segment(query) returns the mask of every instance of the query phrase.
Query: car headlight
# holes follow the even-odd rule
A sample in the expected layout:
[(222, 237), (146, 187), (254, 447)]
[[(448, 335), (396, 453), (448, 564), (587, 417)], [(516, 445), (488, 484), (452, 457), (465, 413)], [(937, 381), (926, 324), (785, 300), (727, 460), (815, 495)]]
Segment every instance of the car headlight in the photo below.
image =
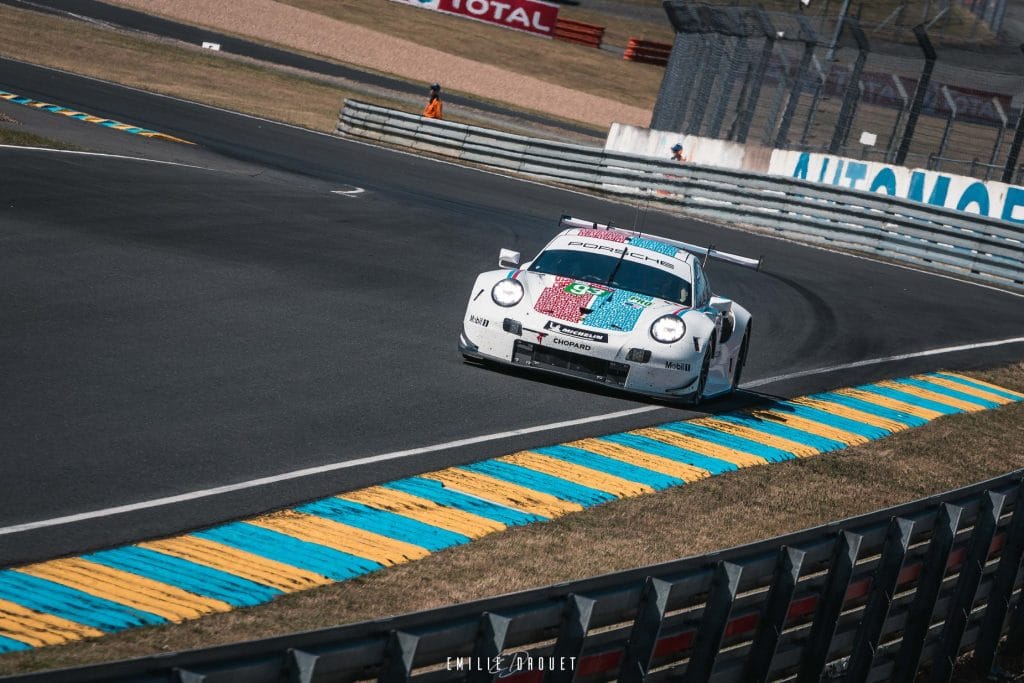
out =
[(516, 280), (507, 278), (501, 280), (493, 286), (491, 293), (492, 300), (501, 307), (509, 307), (514, 306), (520, 302), (524, 295), (524, 288), (522, 284)]
[(652, 338), (659, 342), (668, 344), (676, 342), (683, 338), (686, 332), (686, 327), (684, 322), (678, 317), (674, 315), (665, 315), (655, 320), (650, 329), (650, 334)]

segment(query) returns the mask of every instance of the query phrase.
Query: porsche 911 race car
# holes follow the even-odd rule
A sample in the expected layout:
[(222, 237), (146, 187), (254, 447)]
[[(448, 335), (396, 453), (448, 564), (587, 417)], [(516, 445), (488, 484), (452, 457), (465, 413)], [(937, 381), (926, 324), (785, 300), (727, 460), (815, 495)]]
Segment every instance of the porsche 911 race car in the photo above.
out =
[(559, 225), (563, 229), (532, 261), (520, 264), (520, 253), (502, 249), (499, 258), (500, 269), (478, 275), (466, 309), (459, 347), (466, 360), (503, 363), (565, 375), (632, 392), (695, 404), (703, 399), (732, 392), (739, 383), (748, 352), (751, 327), (751, 313), (732, 300), (713, 295), (700, 257), (719, 259), (759, 269), (762, 261), (563, 215)]

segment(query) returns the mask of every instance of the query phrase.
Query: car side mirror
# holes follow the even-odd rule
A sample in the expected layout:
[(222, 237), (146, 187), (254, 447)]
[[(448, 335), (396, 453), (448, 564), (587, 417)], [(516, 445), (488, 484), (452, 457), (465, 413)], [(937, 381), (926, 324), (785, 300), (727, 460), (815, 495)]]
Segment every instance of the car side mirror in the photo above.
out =
[(501, 249), (499, 255), (499, 267), (505, 269), (516, 269), (520, 263), (521, 258), (521, 254), (518, 252), (506, 249)]
[(731, 311), (733, 303), (732, 300), (717, 296), (712, 296), (710, 300), (710, 306), (722, 313), (727, 313)]

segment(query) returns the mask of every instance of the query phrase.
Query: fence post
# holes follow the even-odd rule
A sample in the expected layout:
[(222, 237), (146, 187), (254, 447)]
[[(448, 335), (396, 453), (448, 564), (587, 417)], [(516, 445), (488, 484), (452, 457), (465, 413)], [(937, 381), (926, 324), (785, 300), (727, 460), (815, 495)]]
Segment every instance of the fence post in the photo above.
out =
[(778, 57), (781, 64), (781, 68), (780, 77), (776, 92), (768, 115), (765, 121), (765, 126), (763, 134), (763, 144), (770, 145), (772, 141), (774, 133), (778, 124), (782, 106), (782, 102), (785, 96), (789, 80), (789, 61), (786, 56), (784, 51), (780, 51)]
[[(1002, 176), (1002, 182), (1007, 183), (1012, 183), (1024, 137), (1024, 102), (1022, 102), (1021, 109), (1018, 120), (1015, 133), (1007, 159)], [(1024, 43), (1020, 47), (1021, 51), (1024, 52)]]
[(920, 24), (914, 27), (913, 31), (925, 57), (925, 65), (917, 85), (904, 132), (894, 161), (895, 165), (904, 165), (915, 132), (918, 119), (929, 87), (937, 56), (923, 25)]
[(969, 550), (961, 567), (954, 594), (943, 627), (939, 648), (932, 662), (932, 681), (950, 681), (954, 664), (959, 651), (960, 645), (982, 576), (984, 566), (994, 537), (1005, 496), (994, 492), (986, 492), (982, 495), (980, 510), (973, 530)]
[(743, 63), (749, 63), (749, 57), (747, 43), (747, 34), (744, 28), (738, 10), (723, 10), (723, 15), (728, 17), (735, 34), (735, 42), (729, 59), (722, 75), (718, 104), (711, 116), (708, 131), (709, 137), (718, 138), (724, 121), (739, 72)]
[(943, 503), (938, 508), (931, 538), (926, 555), (923, 559), (913, 601), (907, 614), (900, 648), (895, 659), (891, 680), (895, 683), (909, 683), (914, 680), (935, 606), (945, 574), (963, 510), (960, 506)]
[[(941, 140), (939, 149), (937, 155), (940, 159), (944, 157), (945, 151), (952, 128), (957, 116), (957, 109), (955, 101), (953, 99), (947, 86), (943, 85), (941, 91), (950, 110)], [(940, 165), (936, 169), (938, 171), (941, 166), (941, 160)]]
[(989, 164), (985, 171), (985, 181), (989, 180), (992, 168), (996, 165), (1008, 122), (1008, 117), (1000, 102), (998, 97), (993, 97), (993, 106), (1002, 123), (998, 129), (996, 140), (990, 157)]
[(974, 670), (984, 675), (991, 671), (1015, 582), (1020, 569), (1022, 556), (1024, 556), (1024, 480), (1017, 487), (1014, 513), (1007, 530), (1001, 558), (993, 580), (988, 599), (988, 603), (980, 627), (974, 653)]
[(797, 16), (798, 20), (801, 26), (801, 31), (804, 42), (804, 52), (799, 65), (797, 75), (787, 103), (775, 141), (775, 148), (780, 149), (785, 148), (788, 144), (789, 129), (803, 92), (807, 73), (814, 54), (817, 38), (810, 25), (802, 16)]
[(801, 136), (800, 145), (805, 146), (809, 135), (812, 124), (817, 112), (822, 92), (826, 84), (827, 77), (820, 64), (817, 58), (813, 56), (812, 63), (818, 75), (818, 79), (815, 83), (812, 99)]
[[(596, 600), (571, 593), (567, 598), (558, 635), (552, 655), (560, 662), (564, 658), (576, 658), (577, 663), (581, 654)], [(545, 674), (544, 683), (571, 683), (575, 677), (575, 670), (563, 670), (559, 667), (554, 667)]]
[[(481, 616), (476, 640), (472, 656), (479, 662), (497, 657), (503, 651), (508, 628), (512, 619), (488, 612), (484, 612)], [(466, 677), (467, 683), (491, 683), (494, 674), (489, 673), (486, 668), (476, 667)]]
[(901, 518), (893, 518), (890, 523), (878, 566), (872, 579), (871, 591), (859, 626), (857, 630), (845, 680), (849, 683), (862, 683), (867, 681), (874, 661), (875, 652), (889, 611), (906, 555), (914, 525), (913, 521)]
[(714, 9), (706, 6), (699, 6), (697, 11), (703, 26), (709, 28), (712, 32), (707, 33), (707, 39), (711, 41), (710, 53), (701, 71), (702, 77), (695, 93), (694, 106), (686, 128), (686, 132), (693, 135), (700, 135), (711, 94), (720, 69), (721, 61), (725, 54), (723, 43), (727, 40), (725, 36), (718, 32), (714, 31), (716, 14)]
[(620, 669), (618, 679), (623, 683), (642, 683), (647, 673), (657, 640), (671, 588), (671, 583), (648, 576), (641, 595), (637, 616), (632, 629)]
[(861, 77), (870, 49), (868, 41), (857, 20), (851, 17), (846, 17), (843, 22), (848, 25), (858, 46), (858, 56), (851, 71), (836, 127), (829, 149), (830, 154), (838, 153), (852, 126), (857, 101), (861, 95), (859, 90)]
[(902, 82), (902, 79), (897, 75), (893, 73), (892, 78), (901, 102), (900, 106), (897, 111), (896, 117), (887, 144), (885, 155), (886, 162), (891, 162), (891, 153), (898, 134), (903, 115), (909, 104), (908, 96)]
[(773, 54), (776, 37), (776, 32), (766, 12), (760, 8), (754, 10), (754, 16), (758, 19), (765, 36), (765, 42), (753, 77), (749, 95), (744, 103), (737, 126), (736, 141), (740, 143), (746, 143), (753, 117), (758, 105), (765, 74)]
[(736, 594), (743, 567), (737, 564), (726, 562), (719, 562), (717, 566), (693, 647), (683, 678), (684, 683), (700, 683), (709, 681), (711, 676)]
[(818, 605), (808, 639), (803, 649), (797, 683), (818, 683), (825, 666), (830, 646), (852, 576), (854, 567), (863, 537), (856, 533), (841, 531), (835, 542), (828, 575)]
[(380, 674), (377, 683), (407, 683), (411, 676), (411, 672), (416, 650), (420, 637), (399, 631), (391, 631), (385, 650)]
[(788, 614), (806, 552), (785, 546), (780, 549), (773, 574), (773, 581), (758, 621), (758, 626), (740, 680), (750, 682), (762, 682), (767, 681), (771, 666)]

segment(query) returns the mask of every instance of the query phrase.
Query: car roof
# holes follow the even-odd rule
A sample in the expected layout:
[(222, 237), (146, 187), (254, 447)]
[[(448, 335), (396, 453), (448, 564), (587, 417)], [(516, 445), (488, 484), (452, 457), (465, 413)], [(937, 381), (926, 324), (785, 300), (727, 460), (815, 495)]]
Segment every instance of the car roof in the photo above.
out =
[[(587, 252), (596, 247), (607, 247), (610, 255), (621, 254), (621, 247), (628, 246), (631, 252), (638, 252), (646, 256), (645, 263), (680, 276), (680, 272), (672, 263), (679, 263), (690, 265), (695, 258), (693, 254), (663, 238), (643, 233), (616, 228), (570, 228), (562, 231), (544, 247), (544, 251), (555, 249)], [(689, 280), (690, 267), (681, 270), (686, 273), (685, 279)]]

